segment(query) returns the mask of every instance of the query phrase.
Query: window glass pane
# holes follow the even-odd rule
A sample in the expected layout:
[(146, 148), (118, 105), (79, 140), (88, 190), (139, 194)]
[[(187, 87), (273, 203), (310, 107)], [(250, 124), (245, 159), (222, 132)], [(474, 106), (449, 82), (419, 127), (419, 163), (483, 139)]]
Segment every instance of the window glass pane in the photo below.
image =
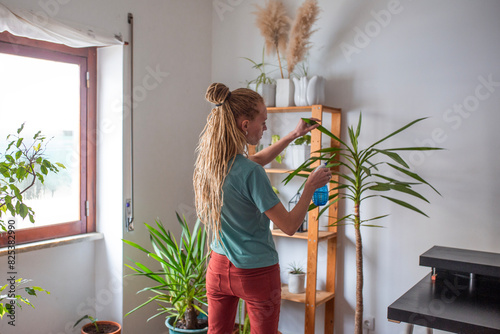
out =
[(80, 70), (79, 65), (12, 55), (0, 53), (0, 152), (5, 152), (5, 139), (7, 135), (15, 133), (21, 124), (25, 122), (25, 128), (22, 133), (28, 144), (36, 132), (41, 131), (50, 141), (47, 146), (46, 156), (49, 161), (63, 163), (67, 169), (63, 169), (57, 174), (46, 175), (44, 184), (37, 183), (24, 194), (25, 202), (35, 211), (35, 224), (30, 223), (28, 217), (23, 221), (19, 216), (17, 229), (42, 226), (80, 220)]

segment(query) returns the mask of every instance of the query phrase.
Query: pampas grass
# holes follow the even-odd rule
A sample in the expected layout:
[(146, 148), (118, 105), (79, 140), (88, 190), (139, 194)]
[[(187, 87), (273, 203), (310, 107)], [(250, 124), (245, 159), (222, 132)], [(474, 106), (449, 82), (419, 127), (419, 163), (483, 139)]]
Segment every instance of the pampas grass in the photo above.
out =
[(312, 30), (312, 27), (318, 18), (319, 8), (317, 0), (306, 0), (300, 8), (299, 8), (290, 33), (290, 39), (286, 55), (289, 76), (291, 75), (296, 65), (304, 59), (307, 52), (310, 48), (310, 36), (317, 30)]
[(268, 55), (276, 51), (282, 78), (284, 78), (280, 58), (280, 52), (285, 53), (289, 35), (291, 19), (287, 16), (285, 6), (281, 1), (275, 0), (269, 0), (264, 8), (257, 5), (256, 4), (257, 10), (254, 14), (257, 16), (256, 23), (262, 35), (265, 39), (265, 47)]

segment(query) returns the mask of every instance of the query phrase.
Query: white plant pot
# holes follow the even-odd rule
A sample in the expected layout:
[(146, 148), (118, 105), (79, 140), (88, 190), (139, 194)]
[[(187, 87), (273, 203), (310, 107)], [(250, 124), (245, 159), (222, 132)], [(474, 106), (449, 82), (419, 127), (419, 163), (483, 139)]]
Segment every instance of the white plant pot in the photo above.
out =
[(294, 106), (294, 85), (292, 80), (288, 79), (277, 79), (276, 94), (276, 107), (285, 107)]
[(266, 107), (274, 107), (275, 105), (276, 89), (276, 85), (274, 84), (260, 84), (256, 89), (257, 85), (255, 84), (251, 84), (250, 83), (249, 88), (255, 91), (261, 95), (263, 97)]
[(259, 90), (262, 90), (258, 93), (263, 97), (266, 107), (274, 107), (275, 105), (276, 89), (276, 85), (274, 84), (262, 84), (264, 85), (259, 85)]
[(288, 147), (288, 151), (287, 160), (289, 156), (290, 158), (290, 163), (289, 168), (294, 169), (296, 169), (310, 157), (310, 153), (311, 149), (310, 145), (291, 145)]
[(306, 91), (307, 101), (308, 105), (316, 105), (325, 103), (325, 81), (324, 77), (320, 76), (313, 76), (309, 81), (307, 85), (307, 93)]
[(289, 292), (292, 293), (297, 294), (306, 292), (305, 291), (305, 278), (306, 274), (295, 274), (289, 273), (289, 285), (288, 283)]

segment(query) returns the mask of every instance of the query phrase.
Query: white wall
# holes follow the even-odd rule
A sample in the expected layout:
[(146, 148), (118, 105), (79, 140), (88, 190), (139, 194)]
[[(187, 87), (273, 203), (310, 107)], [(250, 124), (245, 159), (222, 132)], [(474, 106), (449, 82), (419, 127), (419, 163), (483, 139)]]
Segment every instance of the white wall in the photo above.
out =
[[(146, 323), (146, 319), (153, 314), (142, 310), (124, 319), (115, 319), (146, 300), (146, 295), (136, 296), (136, 292), (145, 286), (145, 281), (129, 278), (123, 279), (123, 289), (116, 289), (115, 283), (120, 281), (121, 269), (129, 257), (139, 261), (145, 260), (127, 247), (121, 249), (120, 236), (145, 245), (150, 244), (142, 223), (151, 222), (158, 217), (164, 221), (165, 226), (179, 233), (175, 214), (176, 210), (193, 219), (193, 201), (192, 179), (195, 146), (211, 106), (204, 99), (204, 93), (210, 83), (211, 63), (211, 3), (192, 0), (151, 0), (146, 2), (115, 0), (108, 1), (24, 0), (1, 0), (4, 4), (43, 12), (58, 19), (89, 26), (113, 33), (121, 33), (126, 41), (129, 37), (128, 12), (134, 13), (135, 60), (134, 83), (130, 82), (128, 46), (119, 64), (123, 62), (124, 74), (123, 90), (125, 107), (123, 119), (111, 117), (111, 128), (102, 128), (106, 137), (116, 145), (115, 160), (100, 154), (108, 162), (102, 167), (108, 172), (115, 170), (118, 176), (123, 176), (123, 184), (116, 184), (114, 180), (101, 179), (101, 194), (105, 194), (107, 202), (98, 201), (98, 211), (107, 219), (98, 221), (98, 230), (113, 234), (105, 241), (73, 245), (19, 255), (19, 260), (27, 269), (24, 273), (38, 284), (50, 290), (53, 295), (36, 299), (36, 310), (23, 310), (17, 319), (25, 327), (7, 328), (0, 322), (2, 333), (36, 332), (45, 334), (76, 333), (76, 330), (65, 329), (66, 323), (76, 321), (82, 302), (91, 309), (99, 308), (96, 316), (113, 318), (124, 325), (124, 333), (161, 333), (167, 331), (161, 319)], [(123, 206), (118, 205), (130, 196), (128, 146), (130, 122), (128, 97), (130, 86), (134, 89), (137, 104), (134, 117), (135, 179), (135, 232), (127, 233), (122, 231)], [(109, 99), (101, 105), (111, 115), (116, 111), (114, 101)], [(96, 268), (96, 263), (112, 262), (112, 269)], [(113, 293), (110, 309), (99, 307), (107, 303), (108, 291)], [(117, 254), (122, 254), (120, 263), (115, 263)], [(97, 148), (102, 153), (106, 144)], [(2, 257), (0, 266), (7, 260)], [(96, 301), (100, 295), (103, 302)], [(108, 204), (113, 206), (111, 213)], [(120, 310), (115, 309), (118, 302)]]
[[(322, 9), (317, 32), (313, 35), (310, 62), (310, 74), (323, 74), (327, 80), (327, 105), (343, 108), (344, 136), (347, 124), (354, 125), (361, 110), (364, 117), (363, 144), (368, 144), (414, 119), (427, 116), (431, 118), (388, 143), (388, 147), (404, 145), (437, 145), (447, 149), (429, 156), (411, 155), (406, 157), (418, 173), (441, 192), (442, 198), (428, 189), (421, 190), (431, 202), (429, 206), (410, 199), (429, 215), (429, 219), (382, 201), (374, 201), (362, 207), (362, 215), (373, 216), (390, 213), (382, 229), (363, 228), (365, 271), (365, 315), (376, 316), (376, 333), (403, 333), (404, 326), (386, 322), (387, 307), (429, 271), (418, 265), (418, 256), (434, 245), (440, 245), (496, 252), (500, 252), (497, 240), (500, 230), (495, 220), (500, 212), (497, 203), (500, 197), (497, 170), (500, 135), (496, 129), (500, 116), (498, 109), (500, 102), (500, 47), (496, 41), (500, 28), (500, 3), (493, 1), (472, 2), (468, 1), (336, 1), (318, 0)], [(227, 6), (219, 6), (213, 13), (212, 80), (228, 84), (233, 89), (256, 76), (249, 63), (238, 57), (248, 57), (259, 60), (264, 40), (254, 26), (254, 2), (221, 0)], [(335, 325), (336, 333), (352, 333), (355, 299), (354, 235), (351, 227), (339, 228), (338, 268)], [(303, 307), (284, 302), (280, 326), (283, 333), (300, 333), (297, 329), (302, 326)], [(290, 252), (299, 252), (295, 244), (278, 240), (278, 246), (288, 262)], [(285, 1), (290, 15), (294, 14), (301, 1)], [(322, 322), (318, 317), (316, 333), (322, 333)], [(481, 87), (483, 80), (495, 82), (488, 87)], [(354, 53), (344, 52), (348, 44)], [(288, 263), (281, 261), (282, 272)], [(392, 9), (390, 16), (383, 15)]]

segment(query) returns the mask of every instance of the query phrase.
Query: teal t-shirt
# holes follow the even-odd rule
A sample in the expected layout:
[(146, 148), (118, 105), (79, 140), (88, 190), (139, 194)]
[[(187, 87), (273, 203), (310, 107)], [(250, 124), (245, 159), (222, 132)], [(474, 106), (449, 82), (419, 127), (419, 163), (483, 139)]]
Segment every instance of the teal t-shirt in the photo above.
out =
[(280, 202), (272, 187), (263, 167), (241, 155), (237, 155), (231, 168), (225, 179), (223, 186), (223, 205), (221, 211), (221, 239), (222, 245), (214, 239), (211, 246), (213, 251), (226, 256), (236, 267), (247, 269), (265, 267), (278, 263), (278, 256), (270, 229), (270, 221), (264, 212), (270, 209)]

